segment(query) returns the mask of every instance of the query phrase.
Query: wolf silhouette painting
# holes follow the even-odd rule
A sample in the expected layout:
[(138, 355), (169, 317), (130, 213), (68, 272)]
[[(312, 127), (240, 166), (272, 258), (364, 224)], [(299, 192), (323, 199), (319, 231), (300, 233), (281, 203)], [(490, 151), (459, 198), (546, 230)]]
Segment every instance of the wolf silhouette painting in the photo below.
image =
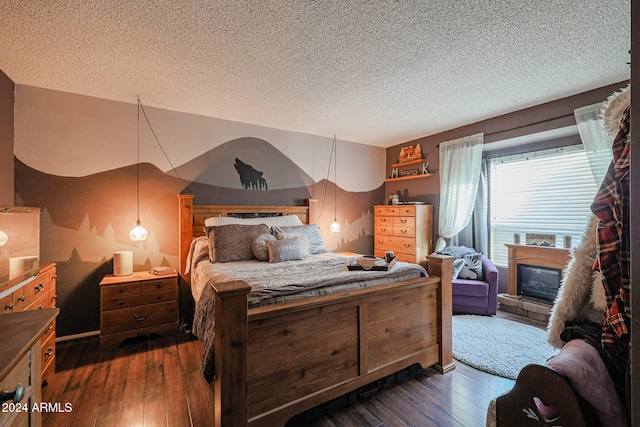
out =
[(235, 157), (235, 162), (234, 166), (237, 171), (238, 172), (243, 189), (264, 190), (268, 190), (267, 181), (263, 176), (263, 172), (258, 171), (251, 166), (243, 162), (239, 159)]

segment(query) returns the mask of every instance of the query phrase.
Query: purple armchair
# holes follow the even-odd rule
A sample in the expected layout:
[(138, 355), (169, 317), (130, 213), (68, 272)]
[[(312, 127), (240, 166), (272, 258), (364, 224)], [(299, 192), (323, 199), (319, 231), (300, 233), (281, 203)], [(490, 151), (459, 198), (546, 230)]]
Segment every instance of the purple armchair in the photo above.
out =
[(491, 260), (487, 257), (483, 255), (482, 262), (482, 269), (484, 280), (456, 279), (452, 281), (452, 305), (454, 313), (474, 314), (485, 315), (495, 315), (497, 308), (498, 282), (498, 270)]

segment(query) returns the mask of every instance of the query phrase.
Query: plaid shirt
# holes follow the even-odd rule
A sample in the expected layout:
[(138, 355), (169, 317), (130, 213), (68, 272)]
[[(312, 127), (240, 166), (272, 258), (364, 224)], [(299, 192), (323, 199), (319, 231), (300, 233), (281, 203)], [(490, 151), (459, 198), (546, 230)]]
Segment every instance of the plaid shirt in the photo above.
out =
[(601, 338), (603, 347), (611, 352), (618, 360), (625, 361), (628, 357), (628, 349), (630, 334), (630, 288), (629, 199), (630, 140), (629, 135), (630, 105), (625, 111), (620, 123), (619, 131), (614, 140), (612, 148), (613, 160), (591, 207), (593, 212), (599, 220), (597, 232), (597, 257), (596, 266), (603, 274), (603, 283), (607, 300), (607, 312), (603, 325)]

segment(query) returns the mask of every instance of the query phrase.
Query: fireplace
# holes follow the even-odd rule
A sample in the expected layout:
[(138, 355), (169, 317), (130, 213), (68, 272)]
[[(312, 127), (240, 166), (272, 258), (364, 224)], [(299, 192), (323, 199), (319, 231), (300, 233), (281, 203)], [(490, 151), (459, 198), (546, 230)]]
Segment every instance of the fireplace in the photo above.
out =
[(548, 320), (553, 301), (558, 291), (563, 272), (570, 259), (570, 249), (561, 248), (526, 245), (507, 244), (508, 252), (508, 281), (507, 294), (497, 295), (500, 309), (545, 322)]
[(545, 303), (553, 303), (560, 287), (562, 276), (562, 270), (558, 268), (554, 268), (525, 264), (517, 264), (517, 294), (522, 297)]

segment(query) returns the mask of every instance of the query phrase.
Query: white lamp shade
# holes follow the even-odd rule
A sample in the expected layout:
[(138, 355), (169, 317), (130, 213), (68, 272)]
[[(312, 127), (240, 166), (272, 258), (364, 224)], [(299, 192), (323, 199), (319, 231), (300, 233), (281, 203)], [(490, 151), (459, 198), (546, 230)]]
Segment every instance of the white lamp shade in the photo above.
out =
[(0, 246), (2, 246), (6, 244), (8, 240), (8, 235), (4, 232), (0, 230)]
[(148, 234), (147, 230), (142, 227), (138, 221), (138, 224), (130, 231), (129, 236), (132, 241), (143, 241), (147, 239), (148, 235)]
[(330, 231), (335, 233), (340, 232), (341, 228), (340, 224), (336, 221), (334, 221), (330, 226)]

